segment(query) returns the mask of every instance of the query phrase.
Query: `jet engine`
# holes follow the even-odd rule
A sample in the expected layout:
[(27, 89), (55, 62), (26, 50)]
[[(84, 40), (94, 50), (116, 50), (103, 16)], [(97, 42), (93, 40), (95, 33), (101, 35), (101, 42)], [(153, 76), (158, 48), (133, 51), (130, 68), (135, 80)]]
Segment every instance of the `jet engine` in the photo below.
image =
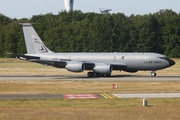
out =
[(85, 67), (86, 66), (82, 63), (76, 62), (69, 62), (65, 67), (68, 71), (75, 72), (80, 72), (84, 71)]
[(113, 69), (111, 65), (103, 64), (97, 64), (93, 69), (93, 71), (101, 74), (106, 75), (111, 74), (111, 73)]

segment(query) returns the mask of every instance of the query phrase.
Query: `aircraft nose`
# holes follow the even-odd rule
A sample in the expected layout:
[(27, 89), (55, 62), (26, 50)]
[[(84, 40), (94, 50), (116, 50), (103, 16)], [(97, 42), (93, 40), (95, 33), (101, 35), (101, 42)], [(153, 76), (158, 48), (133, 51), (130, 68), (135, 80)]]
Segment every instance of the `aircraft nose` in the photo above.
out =
[(168, 59), (169, 65), (172, 66), (175, 64), (175, 61), (174, 61), (170, 59)]

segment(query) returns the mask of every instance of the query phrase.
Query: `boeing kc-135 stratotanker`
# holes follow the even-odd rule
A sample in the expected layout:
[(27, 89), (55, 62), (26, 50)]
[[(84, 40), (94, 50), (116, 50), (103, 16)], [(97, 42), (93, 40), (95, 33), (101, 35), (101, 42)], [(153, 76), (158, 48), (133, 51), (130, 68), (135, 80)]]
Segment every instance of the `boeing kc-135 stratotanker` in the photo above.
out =
[(116, 52), (112, 53), (100, 53), (102, 52), (94, 53), (55, 53), (48, 49), (42, 41), (34, 29), (31, 23), (22, 23), (23, 31), (25, 39), (27, 54), (22, 55), (18, 55), (16, 56), (20, 59), (27, 60), (33, 62), (39, 63), (44, 65), (48, 65), (59, 68), (64, 68), (72, 72), (83, 72), (84, 70), (88, 70), (87, 76), (89, 77), (110, 76), (113, 70), (125, 71), (128, 72), (147, 71), (151, 71), (151, 76), (156, 76), (156, 70), (160, 70), (166, 68), (167, 68), (175, 64), (175, 62), (164, 55), (156, 53), (131, 53), (127, 52), (119, 53)]

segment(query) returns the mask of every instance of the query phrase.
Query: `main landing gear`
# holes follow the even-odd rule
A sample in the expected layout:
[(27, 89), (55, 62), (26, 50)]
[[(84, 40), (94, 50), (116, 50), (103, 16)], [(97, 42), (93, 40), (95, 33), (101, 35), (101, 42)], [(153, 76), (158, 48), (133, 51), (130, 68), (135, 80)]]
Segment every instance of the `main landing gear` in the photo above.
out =
[(151, 76), (155, 77), (156, 75), (156, 71), (151, 71)]
[(108, 77), (112, 75), (110, 74), (105, 74), (107, 75), (97, 73), (95, 72), (88, 72), (87, 75), (89, 77), (105, 77), (103, 76)]

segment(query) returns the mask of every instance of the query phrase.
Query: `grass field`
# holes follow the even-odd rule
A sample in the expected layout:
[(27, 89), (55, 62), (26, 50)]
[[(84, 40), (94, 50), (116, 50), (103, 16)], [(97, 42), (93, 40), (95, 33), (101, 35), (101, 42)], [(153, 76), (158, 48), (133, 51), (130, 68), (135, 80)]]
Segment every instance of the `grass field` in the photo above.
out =
[[(28, 100), (30, 99), (16, 100), (0, 100), (0, 119), (5, 120), (60, 120), (110, 120), (108, 119), (117, 120), (132, 120), (136, 119), (141, 120), (180, 120), (179, 110), (180, 112), (180, 99), (147, 99), (149, 107), (142, 107), (142, 99), (121, 99), (115, 98), (111, 99), (99, 98), (97, 99), (43, 99), (35, 100), (37, 99)], [(29, 81), (6, 81), (0, 80), (0, 94), (50, 94), (87, 93), (107, 93), (111, 94), (116, 93), (152, 93), (156, 92), (161, 93), (167, 93), (171, 92), (180, 93), (180, 82), (156, 82), (152, 81), (146, 82), (117, 82), (119, 89), (115, 90), (112, 89), (112, 84), (115, 82), (91, 81), (65, 81), (51, 80)], [(74, 74), (64, 70), (51, 67), (44, 66), (33, 63), (18, 60), (14, 59), (0, 59), (0, 75), (41, 75), (45, 75)], [(180, 59), (175, 59), (176, 65), (164, 70), (157, 71), (158, 75), (180, 75)], [(132, 74), (149, 75), (149, 72), (139, 72)], [(113, 74), (130, 74), (123, 72), (113, 72)], [(81, 74), (86, 75), (86, 71), (82, 73), (78, 73)]]
[(95, 120), (135, 120), (133, 119), (142, 120), (153, 120), (151, 119), (160, 120), (178, 120), (180, 117), (179, 118), (179, 113), (180, 99), (149, 99), (149, 102), (150, 106), (148, 107), (143, 107), (142, 104), (142, 100), (140, 99), (77, 99), (73, 99), (69, 100), (67, 99), (56, 99), (54, 100), (12, 100), (0, 101), (0, 119), (5, 120), (23, 120), (59, 120)]

